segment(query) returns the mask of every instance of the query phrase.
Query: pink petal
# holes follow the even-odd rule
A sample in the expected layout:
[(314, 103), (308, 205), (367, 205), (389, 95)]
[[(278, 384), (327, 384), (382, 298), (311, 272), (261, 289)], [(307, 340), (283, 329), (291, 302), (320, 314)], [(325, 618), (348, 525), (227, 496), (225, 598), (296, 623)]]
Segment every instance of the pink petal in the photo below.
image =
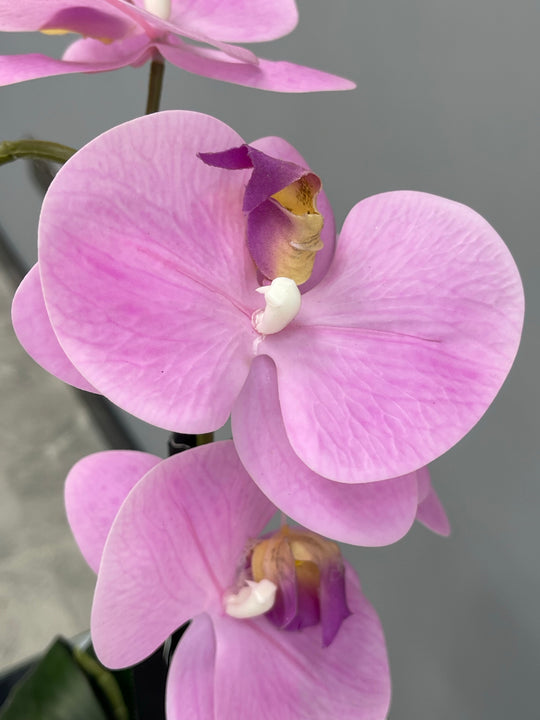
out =
[(419, 484), (419, 504), (416, 519), (434, 532), (443, 536), (448, 536), (451, 531), (449, 520), (442, 504), (431, 484), (428, 468), (421, 468), (417, 473)]
[(203, 446), (174, 456), (160, 463), (147, 473), (128, 496), (115, 519), (103, 553), (92, 611), (92, 636), (96, 651), (104, 664), (111, 667), (127, 666), (143, 659), (159, 646), (169, 634), (200, 612), (222, 613), (222, 596), (234, 583), (248, 540), (258, 535), (275, 511), (242, 468), (231, 440)]
[(215, 718), (214, 709), (214, 681), (216, 648), (213, 623), (207, 614), (201, 614), (194, 619), (182, 637), (173, 657), (167, 678), (166, 701), (166, 720), (206, 720)]
[(97, 13), (104, 13), (118, 19), (125, 20), (125, 12), (114, 7), (106, 0), (83, 0), (78, 4), (73, 0), (19, 0), (15, 2), (11, 0), (0, 0), (0, 30), (25, 32), (38, 30), (49, 25), (52, 18), (60, 13), (78, 8), (86, 10), (93, 10)]
[(415, 518), (417, 507), (417, 486), (416, 473), (382, 482), (363, 484), (348, 484), (334, 482), (314, 473), (301, 462), (292, 449), (286, 435), (279, 407), (275, 367), (269, 358), (259, 357), (253, 362), (249, 377), (233, 409), (232, 419), (233, 435), (236, 447), (243, 464), (262, 490), (282, 511), (307, 528), (334, 539), (357, 545), (375, 546), (393, 543), (402, 537), (410, 528)]
[(231, 42), (252, 42), (273, 40), (289, 33), (294, 29), (298, 21), (298, 14), (294, 0), (274, 0), (270, 3), (266, 0), (229, 0), (225, 2), (218, 0), (197, 0), (197, 2), (184, 3), (173, 3), (171, 14), (171, 21), (181, 27), (191, 27), (211, 37)]
[[(348, 601), (353, 614), (346, 619), (332, 644), (324, 649), (321, 644), (320, 627), (308, 627), (299, 632), (284, 632), (274, 627), (263, 617), (253, 621), (240, 621), (225, 617), (214, 617), (216, 652), (214, 690), (214, 720), (276, 720), (383, 720), (386, 716), (390, 698), (390, 679), (383, 632), (375, 612), (363, 597), (354, 574), (351, 570), (347, 575)], [(169, 688), (175, 681), (172, 667)], [(203, 716), (189, 716), (196, 720), (203, 720)]]
[(108, 451), (92, 454), (79, 461), (71, 470), (66, 479), (65, 492), (65, 501), (68, 520), (76, 541), (85, 559), (92, 569), (97, 573), (106, 539), (118, 510), (132, 488), (151, 468), (162, 460), (158, 457), (144, 452), (127, 451)]
[(251, 87), (279, 92), (291, 92), (295, 93), (353, 89), (355, 84), (343, 78), (314, 69), (282, 61), (272, 61), (259, 58), (257, 64), (243, 62), (217, 50), (187, 45), (171, 37), (167, 43), (156, 43), (160, 53), (173, 64), (189, 72), (206, 77)]
[(65, 52), (62, 60), (57, 60), (41, 54), (32, 54), (0, 56), (0, 86), (11, 84), (41, 77), (82, 72), (103, 72), (117, 69), (130, 65), (140, 65), (150, 57), (151, 49), (148, 39), (145, 35), (134, 35), (124, 40), (120, 40), (107, 44), (90, 38), (78, 40), (71, 44)]
[[(125, 0), (106, 0), (109, 6), (120, 10), (137, 23), (151, 40), (157, 40), (171, 33), (180, 35), (196, 41), (212, 45), (231, 57), (243, 62), (257, 64), (257, 59), (253, 52), (246, 48), (231, 45), (209, 36), (197, 29), (182, 22), (178, 25), (171, 21), (165, 20), (146, 10), (140, 1), (140, 7)], [(182, 12), (186, 9), (184, 4)]]
[(66, 49), (61, 60), (68, 63), (88, 63), (98, 67), (101, 63), (115, 62), (122, 63), (119, 67), (130, 65), (140, 65), (151, 57), (152, 45), (145, 34), (135, 34), (108, 44), (92, 38), (82, 38), (71, 43)]
[[(317, 198), (317, 207), (324, 219), (324, 225), (320, 236), (324, 246), (316, 255), (314, 266), (311, 276), (301, 287), (301, 292), (305, 293), (318, 283), (326, 272), (332, 260), (335, 251), (336, 237), (335, 223), (332, 208), (323, 187)], [(269, 155), (292, 162), (314, 172), (303, 157), (292, 145), (282, 138), (270, 136), (254, 141), (250, 145)]]
[(0, 56), (0, 86), (5, 86), (28, 80), (65, 74), (97, 72), (103, 72), (118, 69), (127, 65), (138, 64), (141, 60), (141, 53), (135, 54), (129, 58), (122, 57), (108, 62), (90, 63), (80, 62), (68, 62), (51, 58), (41, 54), (31, 53), (30, 54), (18, 55)]
[(517, 351), (523, 319), (523, 292), (519, 275), (509, 251), (492, 227), (471, 209), (448, 200), (416, 192), (394, 192), (370, 198), (355, 206), (346, 220), (332, 266), (319, 285), (303, 296), (303, 306), (295, 321), (282, 332), (265, 338), (258, 348), (276, 361), (281, 409), (289, 441), (297, 455), (316, 473), (344, 482), (368, 482), (409, 473), (444, 453), (471, 429), (492, 402), (508, 372)]
[(12, 320), (14, 329), (19, 341), (29, 355), (37, 361), (43, 368), (63, 381), (81, 389), (92, 392), (96, 392), (92, 385), (80, 374), (67, 357), (61, 347), (51, 325), (44, 301), (42, 291), (38, 265), (36, 264), (28, 273), (19, 286), (13, 300), (12, 309)]
[(197, 152), (223, 149), (243, 142), (232, 130), (214, 118), (196, 113), (173, 111), (137, 119), (105, 133), (77, 153), (58, 173), (44, 201), (40, 225), (40, 265), (45, 298), (55, 331), (69, 358), (97, 389), (119, 406), (150, 423), (183, 432), (207, 432), (223, 424), (246, 377), (254, 334), (250, 317), (260, 304), (255, 271), (245, 245), (245, 219), (240, 207), (246, 176), (245, 171), (231, 172), (208, 167), (197, 157)]

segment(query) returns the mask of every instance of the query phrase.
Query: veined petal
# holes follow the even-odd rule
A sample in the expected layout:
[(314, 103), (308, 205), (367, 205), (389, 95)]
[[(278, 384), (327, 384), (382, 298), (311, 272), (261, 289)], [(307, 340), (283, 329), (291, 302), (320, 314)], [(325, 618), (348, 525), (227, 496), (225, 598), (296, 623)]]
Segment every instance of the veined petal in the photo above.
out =
[(92, 611), (92, 638), (99, 657), (109, 667), (122, 667), (140, 661), (154, 650), (177, 628), (200, 612), (222, 613), (223, 594), (234, 584), (248, 540), (257, 536), (276, 510), (253, 483), (241, 465), (231, 440), (199, 447), (174, 456), (160, 463), (148, 472), (127, 497), (115, 519), (104, 549)]
[(113, 129), (84, 147), (59, 171), (43, 203), (39, 234), (40, 267), (45, 299), (54, 329), (68, 357), (92, 384), (116, 404), (148, 422), (181, 432), (208, 432), (224, 423), (247, 374), (255, 334), (250, 317), (260, 304), (255, 271), (245, 245), (245, 219), (241, 210), (245, 173), (208, 168), (196, 155), (202, 149), (215, 150), (243, 142), (230, 128), (211, 117), (189, 112), (171, 111), (140, 118)]
[[(363, 597), (354, 573), (349, 569), (347, 576), (348, 601), (353, 614), (345, 620), (333, 643), (327, 648), (322, 647), (319, 627), (308, 627), (299, 632), (288, 632), (277, 629), (263, 617), (255, 620), (239, 621), (226, 617), (213, 617), (216, 647), (214, 690), (214, 720), (252, 720), (256, 718), (262, 720), (326, 720), (385, 720), (390, 698), (390, 681), (384, 639), (379, 621), (373, 609)], [(202, 716), (194, 715), (192, 720), (205, 720)]]
[(197, 0), (197, 2), (181, 2), (173, 0), (170, 20), (180, 27), (193, 27), (211, 37), (230, 42), (253, 42), (273, 40), (289, 33), (294, 29), (298, 21), (298, 13), (294, 0), (274, 0), (270, 3), (266, 0), (229, 0), (225, 3), (220, 0)]
[(78, 462), (70, 471), (66, 479), (65, 490), (65, 502), (68, 520), (78, 546), (88, 564), (97, 574), (106, 539), (117, 513), (128, 494), (135, 485), (147, 472), (161, 461), (159, 457), (146, 453), (127, 450), (123, 451), (104, 451), (87, 456)]
[(207, 720), (215, 718), (214, 709), (214, 683), (216, 644), (213, 624), (211, 619), (206, 613), (196, 616), (183, 635), (173, 657), (167, 677), (166, 698), (166, 716), (168, 720)]
[(393, 543), (405, 535), (414, 521), (417, 509), (417, 473), (376, 483), (354, 484), (354, 476), (349, 477), (349, 483), (338, 483), (313, 473), (295, 454), (287, 438), (279, 405), (275, 367), (270, 358), (262, 356), (253, 361), (249, 376), (233, 409), (232, 420), (234, 442), (243, 464), (262, 490), (282, 511), (307, 528), (337, 540), (357, 545), (376, 546)]
[(296, 93), (353, 89), (356, 85), (347, 79), (311, 68), (283, 61), (272, 61), (259, 58), (257, 64), (243, 62), (217, 50), (186, 45), (176, 38), (168, 38), (166, 42), (158, 42), (157, 46), (162, 55), (171, 63), (187, 71), (202, 76), (250, 87), (279, 92), (287, 92)]
[(345, 482), (369, 482), (412, 472), (445, 452), (471, 429), (491, 403), (508, 373), (518, 348), (523, 318), (523, 292), (519, 275), (509, 251), (492, 227), (472, 210), (451, 201), (422, 193), (398, 192), (371, 197), (354, 207), (345, 223), (332, 266), (319, 284), (306, 296), (297, 318), (283, 332), (264, 338), (258, 352), (269, 354), (276, 362), (280, 403), (287, 436), (295, 452), (309, 467), (323, 476)]
[(44, 302), (38, 265), (36, 264), (27, 274), (19, 286), (13, 300), (12, 309), (12, 322), (17, 338), (28, 354), (46, 370), (63, 381), (81, 389), (91, 392), (96, 392), (95, 388), (82, 376), (67, 357), (60, 345), (52, 327)]

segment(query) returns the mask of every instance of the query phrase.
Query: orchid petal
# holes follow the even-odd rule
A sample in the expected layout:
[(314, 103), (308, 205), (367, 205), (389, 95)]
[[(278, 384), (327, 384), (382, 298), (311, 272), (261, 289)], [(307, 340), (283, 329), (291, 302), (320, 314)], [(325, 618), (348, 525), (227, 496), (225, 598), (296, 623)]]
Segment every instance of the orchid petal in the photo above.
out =
[(40, 266), (44, 293), (53, 326), (67, 355), (90, 382), (117, 405), (152, 424), (180, 432), (201, 433), (223, 425), (247, 374), (254, 335), (250, 317), (260, 302), (254, 269), (245, 245), (245, 219), (240, 207), (246, 172), (231, 172), (207, 167), (196, 155), (202, 149), (211, 151), (238, 144), (240, 139), (231, 129), (212, 117), (186, 112), (167, 112), (134, 120), (106, 133), (82, 149), (59, 171), (44, 201), (40, 225)]
[(152, 53), (152, 45), (146, 35), (142, 34), (128, 36), (123, 39), (107, 44), (92, 38), (83, 38), (75, 41), (67, 47), (62, 57), (62, 61), (66, 63), (88, 63), (91, 67), (95, 72), (101, 63), (112, 62), (118, 62), (120, 67), (128, 65), (137, 66), (149, 59)]
[(55, 13), (45, 24), (40, 27), (41, 32), (53, 34), (75, 33), (108, 42), (122, 38), (130, 31), (132, 24), (127, 21), (125, 17), (119, 17), (88, 6), (75, 6), (64, 8)]
[[(11, 0), (0, 0), (0, 27), (2, 31), (26, 32), (39, 30), (49, 25), (54, 17), (64, 12), (71, 12), (74, 8), (74, 0), (68, 0), (27, 0), (15, 2)], [(106, 0), (83, 0), (84, 4), (79, 7), (75, 6), (76, 9), (86, 12), (90, 10), (102, 16), (109, 15), (114, 23), (120, 20), (126, 21), (125, 12), (114, 7)]]
[[(138, 65), (145, 61), (150, 50), (147, 41), (143, 36), (139, 36), (137, 46), (131, 54), (117, 53), (117, 45), (122, 49), (122, 40), (107, 46), (97, 40), (76, 41), (76, 44), (83, 41), (102, 51), (95, 54), (101, 59), (93, 61), (71, 61), (54, 59), (42, 54), (33, 53), (16, 55), (8, 55), (0, 56), (0, 86), (5, 86), (19, 82), (45, 77), (76, 73), (88, 73), (103, 72), (118, 69), (127, 65)], [(108, 54), (111, 59), (103, 60)]]
[[(332, 645), (323, 649), (319, 627), (308, 627), (299, 632), (285, 632), (276, 628), (264, 618), (241, 622), (227, 617), (213, 617), (216, 643), (214, 694), (214, 720), (254, 720), (274, 720), (278, 717), (282, 720), (379, 720), (387, 715), (390, 696), (389, 673), (382, 630), (375, 612), (363, 597), (353, 571), (347, 573), (348, 600), (353, 614), (345, 620)], [(192, 720), (203, 720), (202, 716), (194, 715)]]
[(15, 332), (19, 341), (29, 355), (37, 361), (43, 368), (63, 381), (81, 389), (91, 392), (96, 392), (95, 388), (81, 375), (64, 353), (53, 330), (44, 302), (38, 265), (36, 264), (28, 273), (19, 286), (13, 300), (12, 309), (12, 321)]
[(169, 38), (167, 43), (159, 42), (155, 44), (162, 55), (171, 63), (189, 72), (202, 76), (246, 86), (272, 91), (297, 93), (321, 91), (332, 91), (353, 89), (356, 85), (349, 80), (322, 71), (283, 61), (272, 61), (259, 58), (257, 64), (245, 63), (217, 50), (187, 45), (174, 38)]
[(118, 511), (131, 489), (151, 468), (161, 461), (159, 457), (141, 452), (127, 451), (105, 451), (86, 456), (73, 467), (66, 478), (65, 491), (65, 501), (68, 520), (78, 546), (88, 564), (97, 573), (106, 539)]
[(167, 720), (206, 720), (216, 717), (214, 713), (214, 681), (216, 648), (213, 623), (207, 614), (201, 614), (194, 619), (183, 635), (173, 657), (168, 673), (165, 699)]
[(416, 473), (384, 481), (365, 484), (353, 484), (337, 483), (316, 474), (303, 464), (293, 451), (287, 438), (279, 406), (275, 367), (268, 357), (258, 357), (254, 361), (247, 381), (233, 409), (232, 424), (235, 445), (243, 464), (265, 494), (286, 514), (309, 529), (337, 540), (357, 545), (376, 546), (393, 543), (405, 535), (414, 521), (417, 508), (417, 486)]
[(122, 667), (140, 661), (158, 647), (175, 629), (200, 612), (221, 613), (224, 594), (234, 583), (248, 540), (257, 536), (276, 510), (258, 489), (241, 466), (231, 440), (199, 447), (171, 457), (152, 468), (129, 494), (116, 517), (104, 548), (92, 613), (92, 638), (99, 657), (108, 667)]
[[(341, 482), (367, 482), (411, 472), (442, 454), (466, 434), (488, 408), (504, 380), (517, 353), (523, 318), (523, 292), (519, 275), (508, 249), (488, 223), (471, 209), (446, 199), (415, 192), (394, 192), (369, 198), (353, 208), (345, 223), (330, 270), (305, 298), (299, 316), (281, 333), (265, 338), (257, 351), (269, 354), (276, 362), (281, 409), (287, 434), (294, 451), (314, 471)], [(340, 442), (331, 441), (337, 431)]]
[(197, 2), (172, 2), (171, 21), (182, 27), (193, 27), (211, 37), (231, 42), (255, 42), (272, 40), (290, 33), (298, 23), (298, 14), (294, 0), (274, 0), (270, 3), (266, 0), (229, 0), (225, 3), (220, 0), (197, 0)]
[[(317, 197), (317, 207), (324, 220), (324, 224), (321, 233), (322, 249), (316, 253), (313, 270), (310, 277), (300, 288), (301, 293), (305, 293), (318, 283), (326, 272), (332, 260), (335, 251), (336, 233), (334, 215), (329, 201), (323, 186)], [(250, 143), (250, 146), (274, 157), (287, 160), (312, 172), (312, 170), (303, 157), (290, 143), (280, 137), (271, 136), (262, 138)]]
[(417, 472), (419, 491), (419, 504), (416, 519), (432, 531), (443, 536), (448, 536), (451, 531), (449, 520), (442, 504), (431, 484), (428, 468), (422, 468)]
[(126, 0), (106, 0), (109, 5), (122, 11), (140, 26), (151, 40), (157, 40), (171, 33), (180, 35), (196, 41), (212, 45), (236, 60), (250, 64), (257, 64), (257, 58), (249, 49), (229, 44), (208, 36), (196, 28), (182, 24), (178, 25), (151, 12), (143, 6), (139, 7)]

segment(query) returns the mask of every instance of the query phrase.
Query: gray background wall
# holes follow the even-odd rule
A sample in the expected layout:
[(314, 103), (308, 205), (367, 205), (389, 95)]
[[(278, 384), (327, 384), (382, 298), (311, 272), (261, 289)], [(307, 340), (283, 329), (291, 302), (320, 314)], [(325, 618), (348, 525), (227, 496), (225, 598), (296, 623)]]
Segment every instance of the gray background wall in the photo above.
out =
[[(538, 511), (540, 507), (538, 422), (540, 349), (539, 243), (538, 218), (540, 179), (540, 13), (533, 0), (363, 0), (299, 0), (300, 25), (292, 35), (257, 49), (260, 55), (312, 65), (354, 78), (359, 89), (349, 93), (284, 96), (198, 79), (168, 65), (162, 107), (192, 109), (220, 116), (248, 140), (268, 134), (282, 135), (298, 147), (322, 178), (340, 224), (351, 207), (361, 198), (385, 190), (409, 188), (440, 194), (468, 204), (487, 217), (508, 243), (521, 269), (529, 305), (522, 350), (507, 383), (481, 423), (462, 442), (433, 465), (433, 477), (453, 523), (453, 536), (445, 541), (418, 527), (399, 545), (377, 550), (349, 550), (368, 594), (380, 612), (387, 635), (394, 682), (393, 720), (401, 720), (539, 717), (537, 679), (540, 668), (540, 588)], [(144, 112), (147, 68), (97, 75), (45, 79), (0, 90), (0, 137), (11, 139), (26, 133), (79, 147), (105, 129)], [(29, 263), (34, 256), (39, 200), (21, 163), (1, 169), (0, 216), (2, 225)], [(49, 38), (1, 35), (0, 52), (46, 51), (66, 43)], [(140, 424), (135, 431), (148, 448), (162, 452), (165, 439)]]

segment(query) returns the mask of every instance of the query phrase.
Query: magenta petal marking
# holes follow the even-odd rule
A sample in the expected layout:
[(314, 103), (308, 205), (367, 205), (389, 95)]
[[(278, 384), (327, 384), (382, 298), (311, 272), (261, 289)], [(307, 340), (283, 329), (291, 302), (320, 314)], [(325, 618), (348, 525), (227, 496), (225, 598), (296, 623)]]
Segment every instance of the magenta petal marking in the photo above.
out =
[(116, 517), (103, 552), (92, 612), (92, 635), (96, 651), (103, 663), (111, 667), (122, 667), (140, 661), (154, 650), (177, 628), (200, 612), (222, 613), (223, 595), (235, 582), (239, 564), (249, 539), (257, 536), (276, 510), (258, 489), (241, 466), (231, 440), (203, 446), (171, 457), (152, 468), (129, 494)]
[(12, 309), (12, 321), (15, 332), (19, 341), (29, 355), (46, 370), (68, 384), (90, 392), (97, 392), (93, 386), (81, 375), (68, 358), (60, 345), (52, 327), (45, 304), (42, 291), (38, 265), (36, 264), (28, 273), (19, 286), (13, 300)]
[(416, 473), (384, 481), (365, 484), (338, 483), (316, 474), (303, 464), (293, 451), (287, 438), (281, 415), (277, 390), (276, 370), (270, 358), (262, 356), (254, 359), (248, 379), (233, 409), (232, 418), (233, 435), (236, 448), (245, 467), (263, 491), (284, 512), (305, 527), (334, 539), (357, 545), (376, 546), (393, 543), (405, 535), (414, 521), (417, 509), (417, 484)]
[(97, 574), (106, 539), (118, 511), (130, 491), (145, 473), (161, 461), (159, 457), (145, 453), (125, 450), (127, 451), (106, 451), (87, 456), (78, 462), (70, 471), (66, 479), (65, 490), (65, 502), (68, 520), (78, 546), (88, 564)]

